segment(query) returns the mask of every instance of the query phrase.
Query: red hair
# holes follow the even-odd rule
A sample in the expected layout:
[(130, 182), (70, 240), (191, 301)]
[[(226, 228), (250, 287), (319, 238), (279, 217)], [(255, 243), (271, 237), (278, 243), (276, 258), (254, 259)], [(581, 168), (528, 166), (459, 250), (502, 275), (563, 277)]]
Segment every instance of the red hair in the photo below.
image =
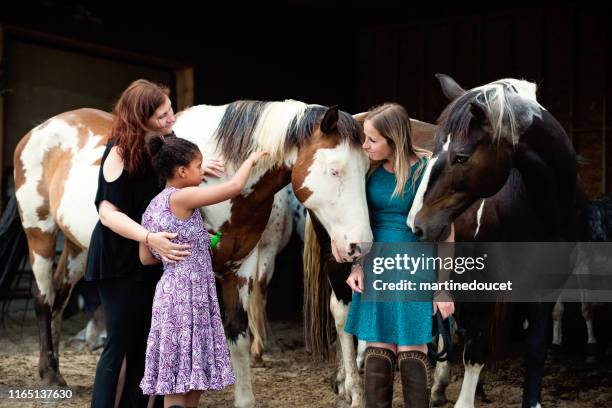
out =
[(142, 79), (138, 79), (130, 84), (126, 90), (122, 93), (114, 108), (115, 116), (110, 135), (115, 140), (125, 167), (129, 175), (142, 175), (150, 165), (150, 158), (145, 145), (145, 134), (153, 129), (148, 128), (147, 121), (153, 116), (155, 112), (165, 101), (170, 92), (167, 87)]

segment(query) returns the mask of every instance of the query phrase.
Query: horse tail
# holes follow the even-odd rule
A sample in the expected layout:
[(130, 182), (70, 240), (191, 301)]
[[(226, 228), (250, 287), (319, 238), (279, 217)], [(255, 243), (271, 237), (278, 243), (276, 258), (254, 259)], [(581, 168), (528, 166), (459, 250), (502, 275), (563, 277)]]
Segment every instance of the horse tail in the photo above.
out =
[(10, 198), (6, 208), (0, 218), (0, 297), (8, 293), (14, 276), (23, 260), (27, 257), (28, 252), (26, 235), (21, 223), (17, 203), (16, 196), (13, 194)]
[(249, 329), (253, 335), (252, 339), (251, 354), (260, 357), (264, 349), (264, 345), (267, 339), (267, 334), (266, 315), (264, 297), (262, 286), (266, 284), (265, 278), (261, 280), (256, 279), (253, 286), (253, 289), (249, 297), (247, 310)]
[(331, 343), (332, 333), (332, 319), (329, 304), (331, 293), (331, 287), (322, 268), (321, 249), (313, 224), (310, 213), (306, 218), (304, 238), (303, 266), (304, 270), (304, 298), (303, 302), (304, 332), (305, 346), (307, 351), (314, 355), (332, 358), (334, 353)]

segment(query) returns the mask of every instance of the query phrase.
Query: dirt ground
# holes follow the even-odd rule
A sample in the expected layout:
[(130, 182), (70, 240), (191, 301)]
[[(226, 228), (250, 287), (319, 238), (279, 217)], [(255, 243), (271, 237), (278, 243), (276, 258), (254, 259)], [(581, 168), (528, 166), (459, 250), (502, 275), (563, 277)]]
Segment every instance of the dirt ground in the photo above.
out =
[[(38, 337), (34, 315), (31, 310), (27, 313), (20, 312), (10, 315), (0, 333), (0, 407), (88, 407), (96, 364), (100, 351), (91, 352), (84, 350), (80, 344), (67, 345), (66, 340), (77, 333), (85, 325), (84, 316), (78, 315), (64, 322), (60, 364), (62, 373), (74, 393), (71, 399), (59, 402), (14, 401), (7, 398), (7, 389), (23, 389), (37, 386)], [(264, 367), (253, 368), (253, 388), (259, 407), (349, 407), (346, 403), (338, 399), (331, 386), (336, 364), (314, 360), (304, 350), (300, 324), (293, 323), (273, 322), (274, 337), (269, 353), (264, 356)], [(564, 353), (560, 362), (547, 362), (543, 394), (543, 407), (612, 407), (612, 357), (609, 353), (601, 357), (595, 365), (584, 364), (581, 351), (577, 350), (572, 354)], [(498, 370), (486, 370), (484, 387), (489, 403), (478, 401), (476, 405), (480, 407), (495, 408), (520, 406), (522, 372), (518, 356), (515, 352), (515, 357), (507, 358)], [(233, 400), (233, 388), (224, 391), (205, 394), (201, 400), (199, 407), (231, 407)], [(452, 382), (447, 391), (448, 398), (453, 402), (458, 397), (462, 375), (462, 366), (456, 363), (452, 368)], [(394, 407), (402, 407), (400, 384), (396, 375)]]

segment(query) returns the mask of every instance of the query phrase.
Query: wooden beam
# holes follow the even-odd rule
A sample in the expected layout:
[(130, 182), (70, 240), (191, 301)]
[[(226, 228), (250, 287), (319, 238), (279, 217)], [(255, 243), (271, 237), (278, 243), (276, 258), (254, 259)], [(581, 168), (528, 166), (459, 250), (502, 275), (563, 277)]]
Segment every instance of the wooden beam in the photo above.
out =
[(193, 67), (184, 68), (175, 70), (176, 80), (177, 111), (181, 111), (193, 105), (194, 103), (194, 71)]

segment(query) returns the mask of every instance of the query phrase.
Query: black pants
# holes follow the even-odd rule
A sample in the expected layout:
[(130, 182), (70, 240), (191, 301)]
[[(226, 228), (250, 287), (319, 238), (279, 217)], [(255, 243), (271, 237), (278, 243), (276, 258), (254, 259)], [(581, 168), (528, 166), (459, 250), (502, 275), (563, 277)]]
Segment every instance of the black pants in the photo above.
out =
[[(143, 394), (139, 386), (144, 374), (146, 343), (150, 327), (152, 303), (157, 282), (153, 280), (143, 281), (137, 281), (132, 278), (116, 278), (97, 281), (98, 291), (105, 315), (107, 334), (106, 342), (97, 366), (91, 404), (91, 408), (113, 408), (118, 380), (123, 359), (125, 356), (127, 367), (125, 377), (125, 384), (121, 398), (120, 407), (146, 407), (149, 397)], [(163, 406), (163, 398), (157, 397), (155, 406)]]

